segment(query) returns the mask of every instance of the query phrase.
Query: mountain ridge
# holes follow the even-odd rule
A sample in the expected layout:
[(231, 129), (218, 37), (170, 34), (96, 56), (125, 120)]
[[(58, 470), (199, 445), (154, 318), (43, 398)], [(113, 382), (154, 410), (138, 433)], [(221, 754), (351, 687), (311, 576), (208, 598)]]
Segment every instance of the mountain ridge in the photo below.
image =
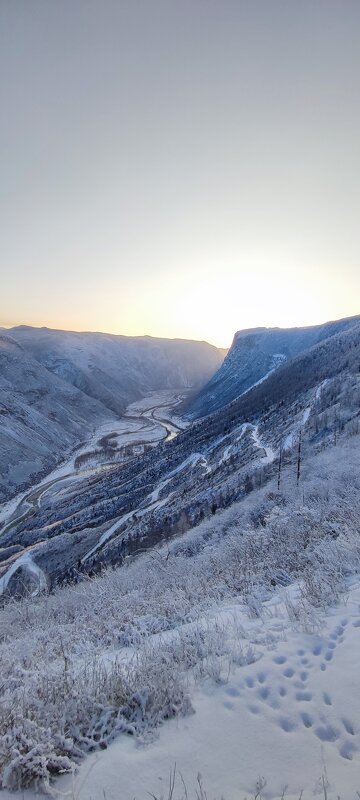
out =
[(275, 327), (271, 328), (261, 327), (237, 331), (234, 336), (232, 345), (222, 365), (195, 397), (192, 397), (184, 407), (185, 416), (191, 420), (203, 417), (227, 405), (266, 377), (277, 365), (273, 363), (276, 356), (283, 356), (283, 360), (290, 360), (319, 342), (357, 325), (360, 321), (360, 316), (354, 316), (313, 326), (286, 328)]

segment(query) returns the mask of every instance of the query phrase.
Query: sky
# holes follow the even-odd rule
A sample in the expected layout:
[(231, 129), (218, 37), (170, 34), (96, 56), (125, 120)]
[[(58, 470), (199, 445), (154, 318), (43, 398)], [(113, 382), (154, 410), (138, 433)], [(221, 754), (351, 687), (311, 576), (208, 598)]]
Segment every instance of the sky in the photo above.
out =
[(236, 330), (249, 327), (306, 325), (360, 313), (360, 2), (354, 0), (111, 0), (0, 0), (0, 326), (23, 324), (126, 334), (203, 339), (227, 348)]

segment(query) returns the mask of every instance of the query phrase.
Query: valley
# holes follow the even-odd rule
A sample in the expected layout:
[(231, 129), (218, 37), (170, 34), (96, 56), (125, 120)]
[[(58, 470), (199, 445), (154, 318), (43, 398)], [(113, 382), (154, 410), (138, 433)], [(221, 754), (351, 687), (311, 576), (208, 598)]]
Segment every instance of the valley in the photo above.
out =
[[(150, 337), (132, 337), (31, 328), (20, 326), (9, 330), (0, 329), (0, 504), (4, 503), (40, 482), (77, 450), (81, 442), (87, 442), (103, 425), (105, 433), (110, 433), (119, 422), (130, 404), (140, 400), (151, 392), (164, 391), (197, 391), (224, 360), (224, 352), (204, 342), (158, 339)], [(151, 418), (146, 421), (151, 439)], [(113, 439), (106, 442), (110, 451)]]
[[(58, 790), (71, 798), (97, 799), (103, 793), (114, 800), (141, 800), (150, 792), (155, 798), (224, 797), (233, 800), (247, 798), (311, 798), (316, 791), (331, 800), (356, 797), (360, 739), (353, 696), (357, 695), (356, 655), (358, 651), (360, 558), (359, 537), (360, 323), (354, 319), (325, 327), (329, 335), (286, 360), (279, 349), (267, 361), (266, 350), (278, 344), (278, 334), (256, 333), (250, 349), (265, 374), (248, 373), (237, 340), (213, 380), (220, 387), (224, 369), (227, 374), (221, 407), (192, 421), (186, 409), (194, 400), (194, 387), (184, 386), (147, 391), (127, 405), (123, 415), (102, 419), (60, 465), (2, 507), (0, 541), (0, 662), (3, 684), (0, 720), (0, 758), (2, 790), (33, 800), (35, 787), (52, 794), (54, 775), (60, 775)], [(245, 389), (228, 402), (227, 385), (242, 370)], [(118, 788), (118, 763), (122, 764), (121, 795)], [(307, 768), (299, 770), (297, 756)]]
[(116, 423), (105, 423), (78, 453), (72, 466), (63, 466), (58, 474), (50, 474), (45, 485), (30, 492), (30, 509), (25, 498), (2, 531), (2, 585), (7, 594), (36, 589), (36, 573), (27, 567), (30, 553), (48, 587), (53, 588), (56, 583), (101, 571), (105, 566), (120, 564), (130, 557), (178, 536), (267, 483), (277, 474), (280, 487), (282, 467), (292, 463), (293, 475), (298, 475), (300, 467), (298, 449), (301, 440), (301, 461), (306, 461), (307, 454), (329, 446), (341, 433), (348, 435), (357, 430), (360, 386), (358, 371), (359, 325), (351, 324), (289, 362), (279, 361), (278, 367), (221, 410), (191, 425), (178, 414), (184, 403), (184, 393), (164, 391), (144, 397), (128, 407), (127, 415)]
[[(66, 487), (70, 487), (74, 482), (109, 469), (117, 461), (124, 463), (147, 448), (155, 446), (160, 441), (171, 441), (188, 424), (174, 414), (178, 405), (184, 401), (186, 393), (175, 391), (164, 390), (160, 392), (150, 392), (145, 398), (130, 405), (122, 418), (116, 423), (108, 423), (100, 427), (93, 435), (88, 443), (84, 444), (76, 451), (76, 455), (68, 460), (27, 493), (19, 498), (15, 498), (9, 503), (0, 508), (0, 546), (2, 536), (8, 534), (20, 524), (25, 522), (41, 505), (42, 500), (48, 492), (53, 496)], [(107, 445), (111, 440), (111, 448)]]

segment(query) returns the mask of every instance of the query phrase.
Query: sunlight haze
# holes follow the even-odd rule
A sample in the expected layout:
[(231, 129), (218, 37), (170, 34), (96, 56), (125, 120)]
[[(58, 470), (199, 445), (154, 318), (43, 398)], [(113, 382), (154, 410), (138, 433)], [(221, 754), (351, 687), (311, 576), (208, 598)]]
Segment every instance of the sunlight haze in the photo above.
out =
[(65, 0), (60, 4), (18, 0), (3, 4), (0, 13), (0, 65), (5, 81), (2, 88), (0, 218), (2, 250), (0, 326), (24, 324), (79, 330), (99, 330), (122, 334), (203, 339), (228, 348), (238, 328), (313, 324), (358, 313), (360, 290), (359, 247), (359, 147), (360, 5), (355, 2), (248, 2), (185, 0), (180, 3)]

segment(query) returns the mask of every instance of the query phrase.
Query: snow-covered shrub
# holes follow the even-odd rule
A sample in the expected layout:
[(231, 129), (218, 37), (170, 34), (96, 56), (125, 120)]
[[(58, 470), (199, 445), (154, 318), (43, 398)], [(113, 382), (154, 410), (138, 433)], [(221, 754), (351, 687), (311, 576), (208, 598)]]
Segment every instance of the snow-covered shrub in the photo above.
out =
[(301, 594), (300, 597), (293, 598), (287, 593), (285, 593), (284, 600), (285, 606), (291, 625), (294, 630), (303, 632), (309, 634), (314, 634), (319, 632), (323, 624), (323, 619), (311, 603)]
[[(56, 741), (50, 730), (31, 720), (24, 718), (19, 710), (9, 715), (6, 722), (1, 714), (0, 723), (2, 734), (0, 738), (0, 751), (1, 787), (14, 790), (27, 787), (33, 784), (47, 794), (50, 790), (50, 777), (58, 774), (71, 771), (73, 765), (74, 747), (72, 741)], [(7, 732), (3, 733), (5, 724)]]
[(48, 671), (45, 664), (34, 673), (18, 669), (15, 675), (9, 673), (4, 683), (5, 688), (0, 715), (0, 749), (1, 787), (14, 789), (34, 783), (49, 791), (51, 776), (57, 773), (70, 771), (85, 752), (104, 747), (119, 731), (144, 738), (166, 719), (192, 711), (185, 683), (179, 671), (175, 671), (170, 657), (165, 658), (159, 648), (141, 651), (129, 664), (116, 661), (108, 665), (96, 660), (84, 665), (75, 664), (64, 670), (58, 668)]

